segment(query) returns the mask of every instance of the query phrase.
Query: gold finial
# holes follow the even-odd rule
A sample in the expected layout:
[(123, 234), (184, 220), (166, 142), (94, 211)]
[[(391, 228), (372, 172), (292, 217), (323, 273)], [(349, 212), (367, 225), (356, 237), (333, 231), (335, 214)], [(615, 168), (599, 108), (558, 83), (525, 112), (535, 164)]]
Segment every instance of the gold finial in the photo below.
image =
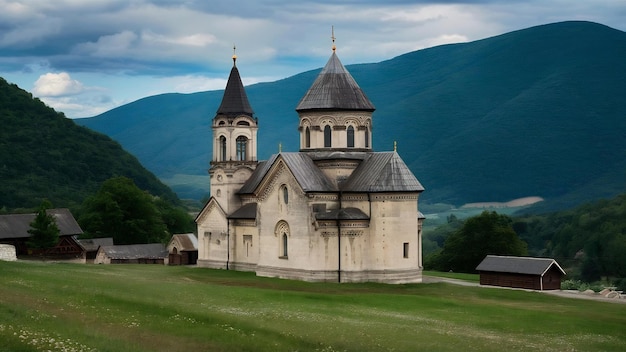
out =
[(331, 31), (332, 35), (331, 33), (332, 44), (333, 42), (332, 47), (332, 51), (334, 52), (336, 51), (335, 40), (336, 39), (334, 35), (334, 26), (335, 25), (331, 26)]
[(394, 152), (397, 152), (397, 141), (394, 141)]
[(280, 141), (278, 147), (279, 147), (278, 150), (279, 148), (279, 153), (282, 153), (282, 144)]
[(236, 62), (237, 57), (236, 52), (236, 47), (234, 43), (233, 46), (233, 55), (232, 57), (234, 65)]

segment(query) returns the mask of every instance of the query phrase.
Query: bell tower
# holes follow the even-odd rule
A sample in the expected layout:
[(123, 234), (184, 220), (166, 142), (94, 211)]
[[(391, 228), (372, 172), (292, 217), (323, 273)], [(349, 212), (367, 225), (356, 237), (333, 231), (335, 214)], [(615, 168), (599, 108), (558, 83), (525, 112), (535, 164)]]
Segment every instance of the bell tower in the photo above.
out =
[(250, 105), (236, 65), (237, 57), (233, 46), (233, 65), (227, 82), (222, 101), (212, 122), (213, 142), (213, 153), (209, 171), (211, 196), (216, 199), (228, 215), (241, 206), (240, 199), (235, 195), (250, 176), (258, 164), (257, 155), (257, 138), (258, 122)]

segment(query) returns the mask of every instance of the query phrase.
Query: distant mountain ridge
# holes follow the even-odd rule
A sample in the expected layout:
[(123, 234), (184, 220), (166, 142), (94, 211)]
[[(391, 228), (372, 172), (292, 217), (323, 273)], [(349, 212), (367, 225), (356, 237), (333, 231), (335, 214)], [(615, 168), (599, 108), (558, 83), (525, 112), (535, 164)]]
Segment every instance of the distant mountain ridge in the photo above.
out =
[(175, 203), (179, 202), (177, 196), (117, 143), (107, 136), (77, 125), (71, 120), (58, 113), (24, 90), (0, 78), (0, 211), (10, 211), (16, 208), (32, 209), (38, 206), (44, 198), (50, 200), (54, 206), (74, 208), (81, 204), (86, 197), (95, 193), (103, 181), (114, 176), (125, 176), (133, 180), (138, 187)]
[[(376, 107), (373, 125), (374, 150), (392, 150), (394, 141), (398, 141), (398, 151), (426, 189), (420, 202), (461, 204), (488, 201), (500, 202), (528, 196), (542, 196), (556, 208), (574, 205), (588, 200), (616, 195), (626, 188), (626, 33), (596, 23), (574, 21), (538, 26), (468, 43), (445, 45), (409, 53), (375, 64), (347, 65), (348, 69)], [(76, 121), (117, 140), (149, 169), (163, 179), (178, 175), (205, 175), (211, 156), (211, 121), (220, 102), (223, 90), (190, 94), (167, 94), (145, 98), (117, 108), (95, 117)], [(266, 159), (282, 145), (283, 151), (296, 151), (299, 147), (295, 106), (315, 79), (318, 69), (273, 82), (252, 85), (246, 88), (250, 102), (259, 120), (259, 158)], [(246, 73), (245, 57), (238, 65), (242, 76)]]

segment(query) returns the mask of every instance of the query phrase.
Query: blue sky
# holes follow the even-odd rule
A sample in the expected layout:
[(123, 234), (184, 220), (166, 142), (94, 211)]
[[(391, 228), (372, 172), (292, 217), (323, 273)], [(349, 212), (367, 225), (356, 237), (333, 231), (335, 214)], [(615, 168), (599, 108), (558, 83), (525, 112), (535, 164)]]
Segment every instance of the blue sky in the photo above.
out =
[(0, 0), (0, 76), (28, 91), (70, 118), (90, 117), (146, 96), (169, 92), (188, 93), (209, 90), (223, 89), (232, 63), (233, 45), (236, 45), (237, 62), (244, 84), (276, 80), (323, 66), (331, 53), (331, 25), (335, 30), (337, 52), (344, 65), (382, 61), (407, 52), (443, 44), (471, 41), (537, 25), (568, 20), (585, 20), (601, 23), (626, 32), (626, 0), (519, 0), (445, 1), (360, 0), (339, 1), (237, 0)]

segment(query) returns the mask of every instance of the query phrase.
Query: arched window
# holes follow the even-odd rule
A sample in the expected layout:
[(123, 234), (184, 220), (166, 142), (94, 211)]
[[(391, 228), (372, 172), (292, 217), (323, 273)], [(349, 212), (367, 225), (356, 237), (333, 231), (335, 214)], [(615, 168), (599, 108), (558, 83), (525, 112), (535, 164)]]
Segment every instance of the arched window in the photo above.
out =
[(238, 123), (237, 121), (237, 126), (250, 126), (250, 123), (246, 121), (239, 121)]
[(289, 198), (287, 185), (283, 185), (282, 189), (283, 195), (283, 200), (285, 204), (288, 204)]
[(226, 138), (223, 136), (222, 135), (219, 139), (219, 145), (220, 157), (220, 161), (226, 161)]
[(307, 126), (305, 130), (305, 146), (306, 148), (310, 148), (310, 130), (308, 126)]
[(330, 148), (332, 145), (332, 134), (331, 127), (328, 125), (327, 124), (324, 128), (324, 147), (326, 148)]
[(240, 161), (245, 161), (247, 156), (246, 154), (247, 144), (248, 139), (244, 136), (238, 136), (236, 140), (236, 146), (237, 160)]
[(349, 125), (347, 129), (347, 147), (349, 148), (353, 148), (354, 146), (354, 127), (351, 125)]
[(279, 259), (288, 259), (288, 238), (290, 233), (289, 226), (284, 220), (280, 220), (277, 224), (275, 228), (275, 235), (278, 239), (279, 253)]
[(365, 148), (369, 148), (370, 147), (369, 142), (369, 129), (370, 128), (366, 127), (364, 135), (365, 135)]

